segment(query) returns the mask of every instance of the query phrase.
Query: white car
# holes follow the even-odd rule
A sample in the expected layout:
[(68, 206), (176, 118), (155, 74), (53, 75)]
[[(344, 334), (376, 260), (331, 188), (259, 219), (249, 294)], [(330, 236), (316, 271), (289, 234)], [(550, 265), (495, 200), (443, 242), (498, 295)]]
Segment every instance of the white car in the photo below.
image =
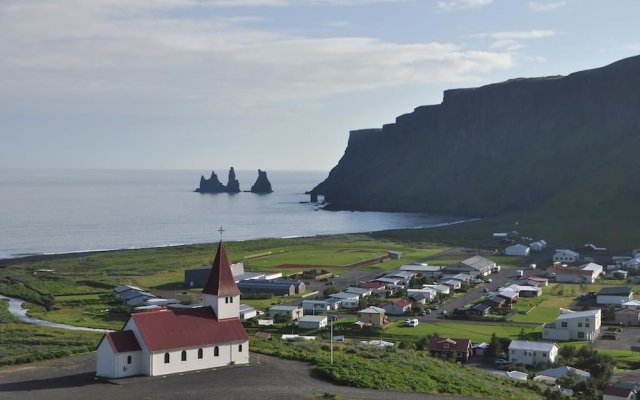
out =
[(402, 325), (408, 327), (416, 327), (419, 323), (418, 319), (408, 319), (404, 321)]

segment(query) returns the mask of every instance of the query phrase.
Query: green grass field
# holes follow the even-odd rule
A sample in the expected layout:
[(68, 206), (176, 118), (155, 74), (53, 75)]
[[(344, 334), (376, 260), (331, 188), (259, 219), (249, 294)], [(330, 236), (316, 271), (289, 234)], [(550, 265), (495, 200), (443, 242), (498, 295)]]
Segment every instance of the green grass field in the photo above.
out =
[(417, 339), (430, 335), (436, 335), (453, 338), (467, 338), (472, 340), (472, 342), (488, 342), (494, 333), (500, 337), (505, 337), (513, 339), (517, 339), (523, 329), (525, 334), (542, 331), (539, 326), (510, 324), (484, 323), (473, 323), (465, 321), (443, 321), (433, 322), (429, 322), (421, 323), (415, 327), (403, 327), (398, 323), (394, 323), (384, 332), (385, 336), (395, 336), (399, 338), (406, 337)]

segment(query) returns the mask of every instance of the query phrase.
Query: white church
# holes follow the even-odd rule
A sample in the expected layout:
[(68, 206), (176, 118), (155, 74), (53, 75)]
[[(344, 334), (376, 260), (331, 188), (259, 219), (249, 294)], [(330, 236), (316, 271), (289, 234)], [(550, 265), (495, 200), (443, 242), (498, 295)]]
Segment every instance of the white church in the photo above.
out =
[(168, 308), (132, 314), (121, 331), (106, 333), (97, 347), (97, 376), (109, 378), (118, 378), (139, 375), (156, 376), (218, 367), (236, 364), (247, 364), (249, 360), (249, 347), (248, 336), (239, 318), (240, 292), (234, 281), (223, 244), (220, 241), (207, 283), (202, 291), (204, 305), (193, 308)]

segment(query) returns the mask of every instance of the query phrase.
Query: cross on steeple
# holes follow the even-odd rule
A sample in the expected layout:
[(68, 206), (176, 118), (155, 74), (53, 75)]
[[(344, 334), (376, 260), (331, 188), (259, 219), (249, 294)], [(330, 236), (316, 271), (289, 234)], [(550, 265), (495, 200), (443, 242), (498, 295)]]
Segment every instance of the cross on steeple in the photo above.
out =
[(221, 225), (219, 229), (218, 230), (218, 231), (220, 234), (220, 241), (222, 241), (223, 232), (225, 231)]

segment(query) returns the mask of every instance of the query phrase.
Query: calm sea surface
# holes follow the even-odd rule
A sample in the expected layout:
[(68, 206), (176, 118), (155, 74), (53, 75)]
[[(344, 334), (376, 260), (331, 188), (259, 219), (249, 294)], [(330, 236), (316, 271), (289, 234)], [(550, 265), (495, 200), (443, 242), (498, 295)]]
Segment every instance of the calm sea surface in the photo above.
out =
[[(240, 240), (273, 237), (286, 237), (341, 233), (362, 232), (405, 227), (425, 227), (455, 221), (457, 218), (404, 213), (358, 212), (332, 212), (319, 210), (312, 204), (300, 204), (310, 199), (304, 193), (326, 177), (326, 172), (303, 172), (269, 171), (268, 176), (275, 192), (270, 195), (259, 195), (250, 193), (226, 194), (199, 194), (193, 192), (203, 172), (207, 178), (211, 171), (158, 170), (0, 170), (0, 258), (30, 255), (95, 250), (150, 247), (180, 244), (212, 242), (219, 239), (218, 228), (224, 226), (224, 240)], [(242, 190), (248, 190), (257, 178), (257, 171), (236, 171)], [(228, 171), (216, 171), (221, 181), (226, 184)]]

